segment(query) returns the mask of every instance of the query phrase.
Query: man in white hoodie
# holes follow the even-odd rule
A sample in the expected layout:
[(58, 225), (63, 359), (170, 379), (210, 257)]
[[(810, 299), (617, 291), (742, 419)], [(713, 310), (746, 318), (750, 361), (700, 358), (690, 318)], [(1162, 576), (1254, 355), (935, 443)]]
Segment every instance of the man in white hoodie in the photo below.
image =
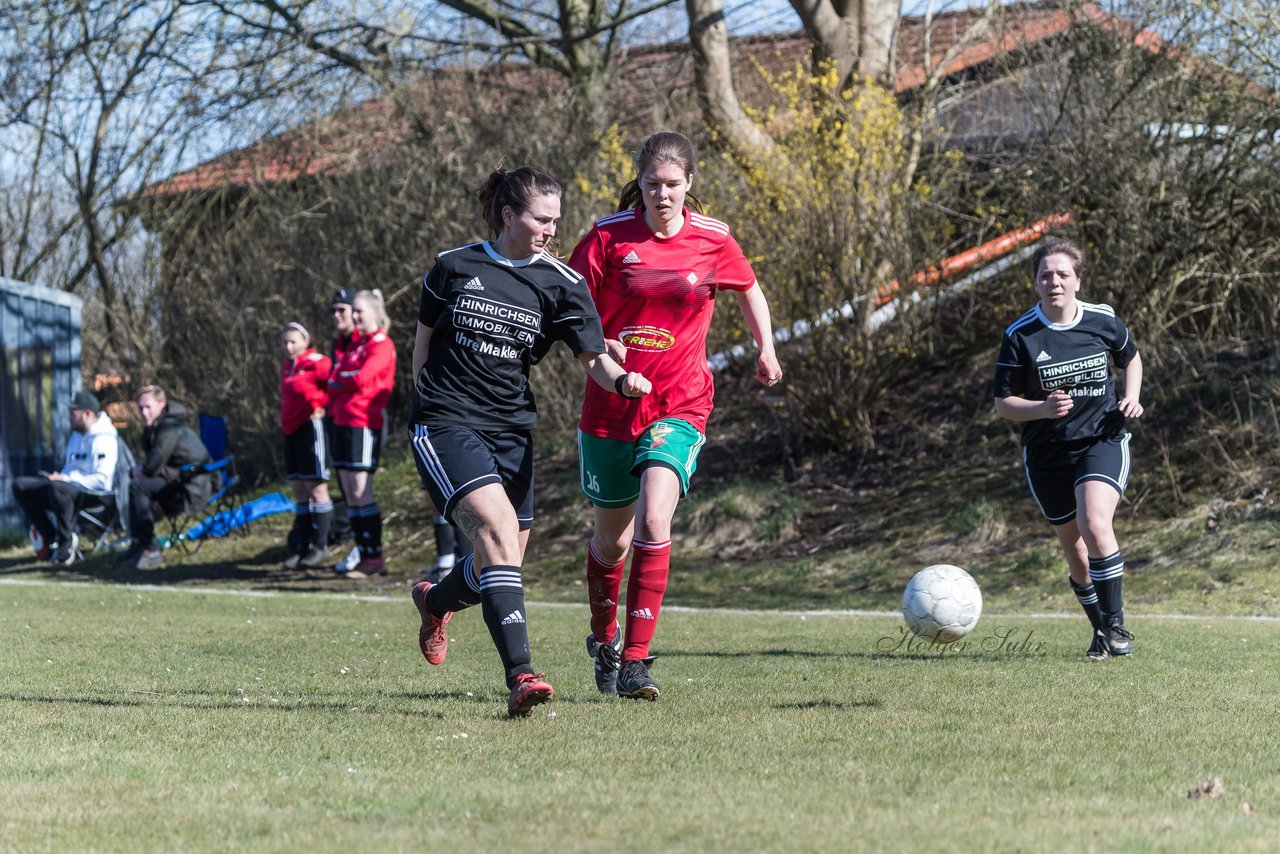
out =
[(52, 543), (52, 563), (67, 565), (74, 561), (77, 543), (74, 528), (77, 500), (84, 492), (111, 491), (118, 454), (117, 430), (108, 416), (100, 410), (99, 401), (90, 392), (76, 392), (69, 404), (72, 433), (67, 446), (64, 466), (60, 472), (43, 472), (36, 477), (17, 477), (12, 485), (15, 498), (46, 543)]

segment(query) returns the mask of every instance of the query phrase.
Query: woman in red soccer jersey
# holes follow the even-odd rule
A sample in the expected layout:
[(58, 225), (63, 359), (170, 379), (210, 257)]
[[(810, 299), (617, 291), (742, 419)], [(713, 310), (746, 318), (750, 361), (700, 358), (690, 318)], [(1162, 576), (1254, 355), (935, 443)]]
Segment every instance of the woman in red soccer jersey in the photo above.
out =
[[(658, 132), (645, 139), (636, 157), (637, 177), (622, 189), (618, 213), (598, 220), (575, 248), (569, 264), (585, 277), (615, 358), (651, 381), (654, 393), (630, 401), (588, 384), (579, 433), (582, 488), (595, 506), (595, 526), (588, 553), (587, 572), (592, 631), (587, 640), (600, 692), (654, 701), (661, 691), (649, 672), (649, 650), (669, 573), (671, 523), (679, 499), (687, 492), (713, 403), (714, 385), (707, 363), (706, 343), (716, 291), (732, 291), (759, 349), (756, 379), (770, 387), (783, 377), (774, 350), (768, 305), (752, 270), (726, 224), (704, 215), (690, 191), (696, 158), (692, 143), (680, 133)], [(617, 604), (627, 551), (632, 550), (624, 634), (617, 625)]]
[(296, 521), (288, 540), (293, 553), (285, 562), (285, 569), (319, 566), (328, 556), (327, 545), (334, 509), (328, 493), (328, 463), (324, 419), (328, 399), (327, 384), (331, 368), (330, 359), (311, 348), (311, 335), (300, 323), (290, 322), (283, 332), (284, 359), (281, 366), (281, 404), (280, 425), (284, 435), (285, 470), (295, 497)]
[(382, 553), (382, 520), (373, 489), (373, 476), (377, 469), (381, 445), (385, 411), (394, 383), (396, 356), (394, 345), (385, 331), (388, 321), (380, 290), (358, 292), (353, 300), (352, 313), (356, 334), (348, 348), (342, 352), (329, 381), (330, 407), (333, 423), (332, 465), (336, 469), (347, 501), (349, 518), (361, 557), (360, 563), (346, 575), (349, 579), (387, 573)]

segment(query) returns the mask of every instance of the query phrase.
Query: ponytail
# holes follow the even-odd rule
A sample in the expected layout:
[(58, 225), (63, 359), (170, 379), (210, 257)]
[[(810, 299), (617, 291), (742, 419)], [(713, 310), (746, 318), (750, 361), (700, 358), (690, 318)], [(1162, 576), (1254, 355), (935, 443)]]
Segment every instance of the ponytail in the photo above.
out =
[(521, 213), (527, 209), (535, 198), (544, 195), (563, 196), (563, 190), (560, 184), (546, 173), (533, 167), (525, 166), (509, 171), (499, 165), (476, 192), (476, 196), (482, 207), (485, 220), (492, 237), (497, 237), (504, 228), (502, 212), (507, 206), (517, 213)]

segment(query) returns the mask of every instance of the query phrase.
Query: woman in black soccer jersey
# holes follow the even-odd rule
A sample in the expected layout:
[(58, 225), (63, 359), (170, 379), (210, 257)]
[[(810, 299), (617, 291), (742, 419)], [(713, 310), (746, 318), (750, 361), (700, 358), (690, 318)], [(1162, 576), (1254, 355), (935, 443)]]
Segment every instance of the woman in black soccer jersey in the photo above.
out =
[(546, 174), (526, 166), (509, 172), (499, 167), (477, 194), (493, 239), (440, 253), (424, 281), (412, 364), (415, 383), (411, 443), (419, 472), (436, 508), (470, 538), (475, 551), (441, 582), (419, 581), (411, 592), (421, 617), (420, 648), (430, 664), (442, 664), (448, 651), (446, 625), (453, 612), (478, 604), (500, 656), (509, 690), (508, 714), (526, 716), (534, 706), (550, 699), (554, 689), (531, 666), (520, 568), (533, 518), (533, 456), (531, 434), (538, 417), (528, 378), (530, 365), (540, 360), (557, 339), (568, 345), (593, 379), (605, 389), (633, 398), (649, 393), (651, 384), (640, 374), (627, 372), (607, 356), (600, 321), (582, 277), (546, 251), (560, 217), (561, 186)]
[[(1027, 480), (1043, 514), (1053, 526), (1067, 557), (1072, 589), (1094, 628), (1088, 658), (1098, 660), (1131, 653), (1133, 636), (1124, 625), (1122, 586), (1124, 562), (1113, 528), (1114, 514), (1129, 478), (1129, 439), (1123, 420), (1144, 414), (1139, 399), (1143, 373), (1141, 359), (1128, 331), (1109, 306), (1079, 301), (1083, 263), (1083, 250), (1066, 240), (1052, 240), (1037, 251), (1032, 260), (1039, 303), (1006, 329), (995, 370), (995, 404), (997, 415), (1020, 423)], [(1112, 378), (1112, 365), (1123, 372), (1119, 393)]]

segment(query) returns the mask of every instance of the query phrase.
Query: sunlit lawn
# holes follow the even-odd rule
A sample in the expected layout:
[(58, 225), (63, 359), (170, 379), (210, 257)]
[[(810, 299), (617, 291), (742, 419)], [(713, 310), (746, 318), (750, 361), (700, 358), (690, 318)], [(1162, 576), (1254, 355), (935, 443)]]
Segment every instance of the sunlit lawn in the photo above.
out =
[[(1, 846), (6, 850), (478, 850), (499, 848), (593, 850), (1270, 849), (1280, 834), (1274, 722), (1280, 683), (1273, 661), (1280, 624), (1236, 619), (1134, 619), (1138, 654), (1101, 664), (1086, 662), (1083, 618), (985, 617), (966, 644), (944, 653), (898, 647), (898, 621), (892, 617), (668, 611), (654, 648), (663, 697), (651, 704), (598, 696), (583, 649), (585, 609), (534, 605), (529, 611), (535, 661), (557, 688), (557, 697), (528, 720), (508, 720), (497, 662), (477, 609), (454, 620), (449, 662), (429, 669), (416, 650), (416, 616), (407, 597), (282, 594), (267, 597), (108, 585), (0, 583), (0, 732)], [(1215, 776), (1223, 781), (1220, 797), (1191, 799), (1187, 792)]]

